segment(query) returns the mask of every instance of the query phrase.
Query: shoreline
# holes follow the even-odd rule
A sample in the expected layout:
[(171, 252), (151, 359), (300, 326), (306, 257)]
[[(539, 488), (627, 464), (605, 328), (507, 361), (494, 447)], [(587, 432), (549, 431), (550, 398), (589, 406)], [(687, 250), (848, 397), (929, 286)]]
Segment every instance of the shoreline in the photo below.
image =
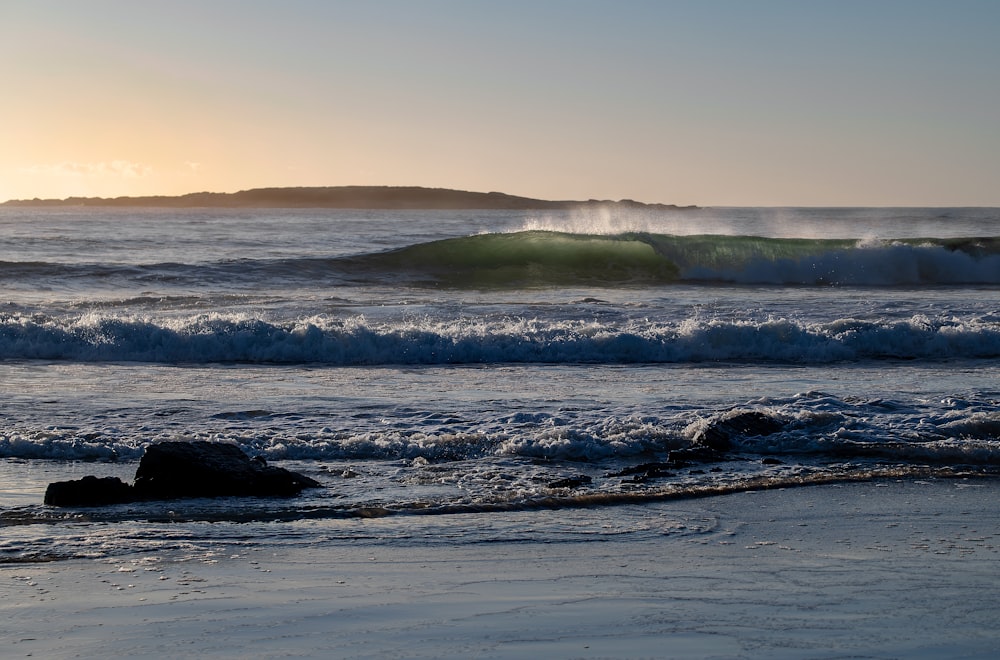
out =
[[(213, 543), (209, 552), (185, 549), (183, 542), (168, 550), (100, 559), (0, 566), (0, 580), (9, 596), (0, 607), (7, 629), (0, 637), (13, 657), (142, 656), (174, 652), (222, 657), (326, 656), (347, 657), (742, 657), (795, 658), (860, 657), (991, 657), (1000, 645), (1000, 590), (994, 572), (1000, 553), (1000, 515), (994, 506), (1000, 489), (997, 481), (950, 479), (864, 482), (747, 492), (708, 498), (607, 509), (595, 521), (594, 510), (530, 512), (521, 533), (511, 535), (500, 527), (490, 542), (462, 541), (463, 528), (494, 529), (498, 514), (459, 514), (449, 519), (453, 535), (413, 517), (262, 525), (265, 536)], [(616, 517), (628, 515), (643, 523), (627, 532), (614, 529)], [(549, 525), (564, 531), (555, 542), (546, 531)]]

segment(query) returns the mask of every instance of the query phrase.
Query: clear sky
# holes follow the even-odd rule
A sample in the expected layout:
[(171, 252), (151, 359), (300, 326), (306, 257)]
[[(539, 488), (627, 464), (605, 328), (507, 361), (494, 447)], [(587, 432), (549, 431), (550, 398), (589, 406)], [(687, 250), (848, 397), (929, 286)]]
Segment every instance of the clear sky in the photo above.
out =
[(0, 198), (143, 195), (302, 185), (415, 185), (502, 192), (552, 199), (609, 198), (698, 205), (1000, 205), (1000, 0), (920, 0), (364, 0), (0, 0)]

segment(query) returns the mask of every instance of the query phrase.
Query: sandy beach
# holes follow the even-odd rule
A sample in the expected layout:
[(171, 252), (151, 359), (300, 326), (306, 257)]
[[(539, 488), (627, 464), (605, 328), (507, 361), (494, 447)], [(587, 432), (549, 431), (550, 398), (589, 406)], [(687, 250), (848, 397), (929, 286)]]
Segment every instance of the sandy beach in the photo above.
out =
[[(280, 553), (247, 540), (201, 552), (176, 551), (104, 559), (9, 565), (0, 567), (2, 640), (5, 657), (147, 657), (151, 656), (409, 658), (439, 657), (902, 658), (992, 658), (1000, 649), (1000, 589), (995, 581), (1000, 549), (1000, 521), (995, 504), (1000, 485), (990, 480), (863, 483), (756, 492), (641, 507), (650, 524), (645, 533), (609, 534), (587, 531), (596, 519), (613, 521), (616, 509), (532, 513), (534, 527), (581, 525), (577, 539), (545, 543), (546, 534), (469, 545), (415, 535), (412, 543), (379, 544), (379, 534), (392, 534), (397, 520), (327, 521), (296, 524), (365, 526), (368, 534), (339, 542), (288, 544)], [(483, 515), (450, 516), (454, 528), (493, 524)], [(434, 520), (433, 534), (441, 534), (441, 520)]]

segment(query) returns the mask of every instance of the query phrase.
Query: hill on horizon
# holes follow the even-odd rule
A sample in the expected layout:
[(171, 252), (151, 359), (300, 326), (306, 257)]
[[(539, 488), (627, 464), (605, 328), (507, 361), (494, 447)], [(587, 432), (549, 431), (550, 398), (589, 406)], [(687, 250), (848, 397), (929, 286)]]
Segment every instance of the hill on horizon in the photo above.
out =
[(605, 205), (665, 209), (690, 208), (667, 204), (648, 204), (631, 200), (544, 200), (493, 192), (483, 193), (440, 188), (393, 186), (337, 186), (333, 187), (282, 187), (249, 189), (233, 193), (198, 192), (177, 196), (147, 196), (104, 198), (98, 197), (71, 197), (63, 199), (10, 200), (1, 205), (18, 207), (63, 206), (156, 207), (165, 208), (317, 208), (411, 210), (447, 210), (470, 209), (495, 210), (537, 210), (577, 208), (583, 206)]

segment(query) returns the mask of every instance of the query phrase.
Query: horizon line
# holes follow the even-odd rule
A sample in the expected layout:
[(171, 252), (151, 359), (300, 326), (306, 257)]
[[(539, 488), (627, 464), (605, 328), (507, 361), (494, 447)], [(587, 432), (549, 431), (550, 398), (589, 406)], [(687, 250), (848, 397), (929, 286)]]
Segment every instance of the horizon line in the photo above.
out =
[[(774, 208), (857, 209), (872, 208), (985, 209), (1000, 208), (1000, 205), (964, 204), (938, 204), (928, 205), (906, 204), (734, 204), (711, 204), (683, 205), (667, 202), (643, 202), (628, 198), (614, 199), (589, 198), (585, 200), (553, 199), (536, 198), (497, 191), (486, 192), (434, 186), (371, 184), (351, 184), (323, 186), (267, 186), (247, 188), (229, 192), (203, 190), (176, 194), (122, 195), (109, 197), (74, 195), (61, 198), (55, 197), (12, 198), (0, 202), (0, 206), (16, 207), (27, 206), (127, 206), (129, 201), (176, 201), (202, 196), (215, 198), (236, 197), (252, 193), (306, 191), (368, 191), (440, 193), (466, 195), (540, 203), (544, 205), (627, 205), (647, 207), (664, 207), (680, 209), (728, 208)], [(204, 207), (193, 205), (187, 208), (204, 208), (223, 205), (211, 205)], [(243, 203), (242, 208), (255, 208), (253, 204)], [(154, 208), (157, 204), (141, 204)], [(263, 207), (279, 208), (272, 204)], [(78, 204), (73, 202), (91, 202)]]

